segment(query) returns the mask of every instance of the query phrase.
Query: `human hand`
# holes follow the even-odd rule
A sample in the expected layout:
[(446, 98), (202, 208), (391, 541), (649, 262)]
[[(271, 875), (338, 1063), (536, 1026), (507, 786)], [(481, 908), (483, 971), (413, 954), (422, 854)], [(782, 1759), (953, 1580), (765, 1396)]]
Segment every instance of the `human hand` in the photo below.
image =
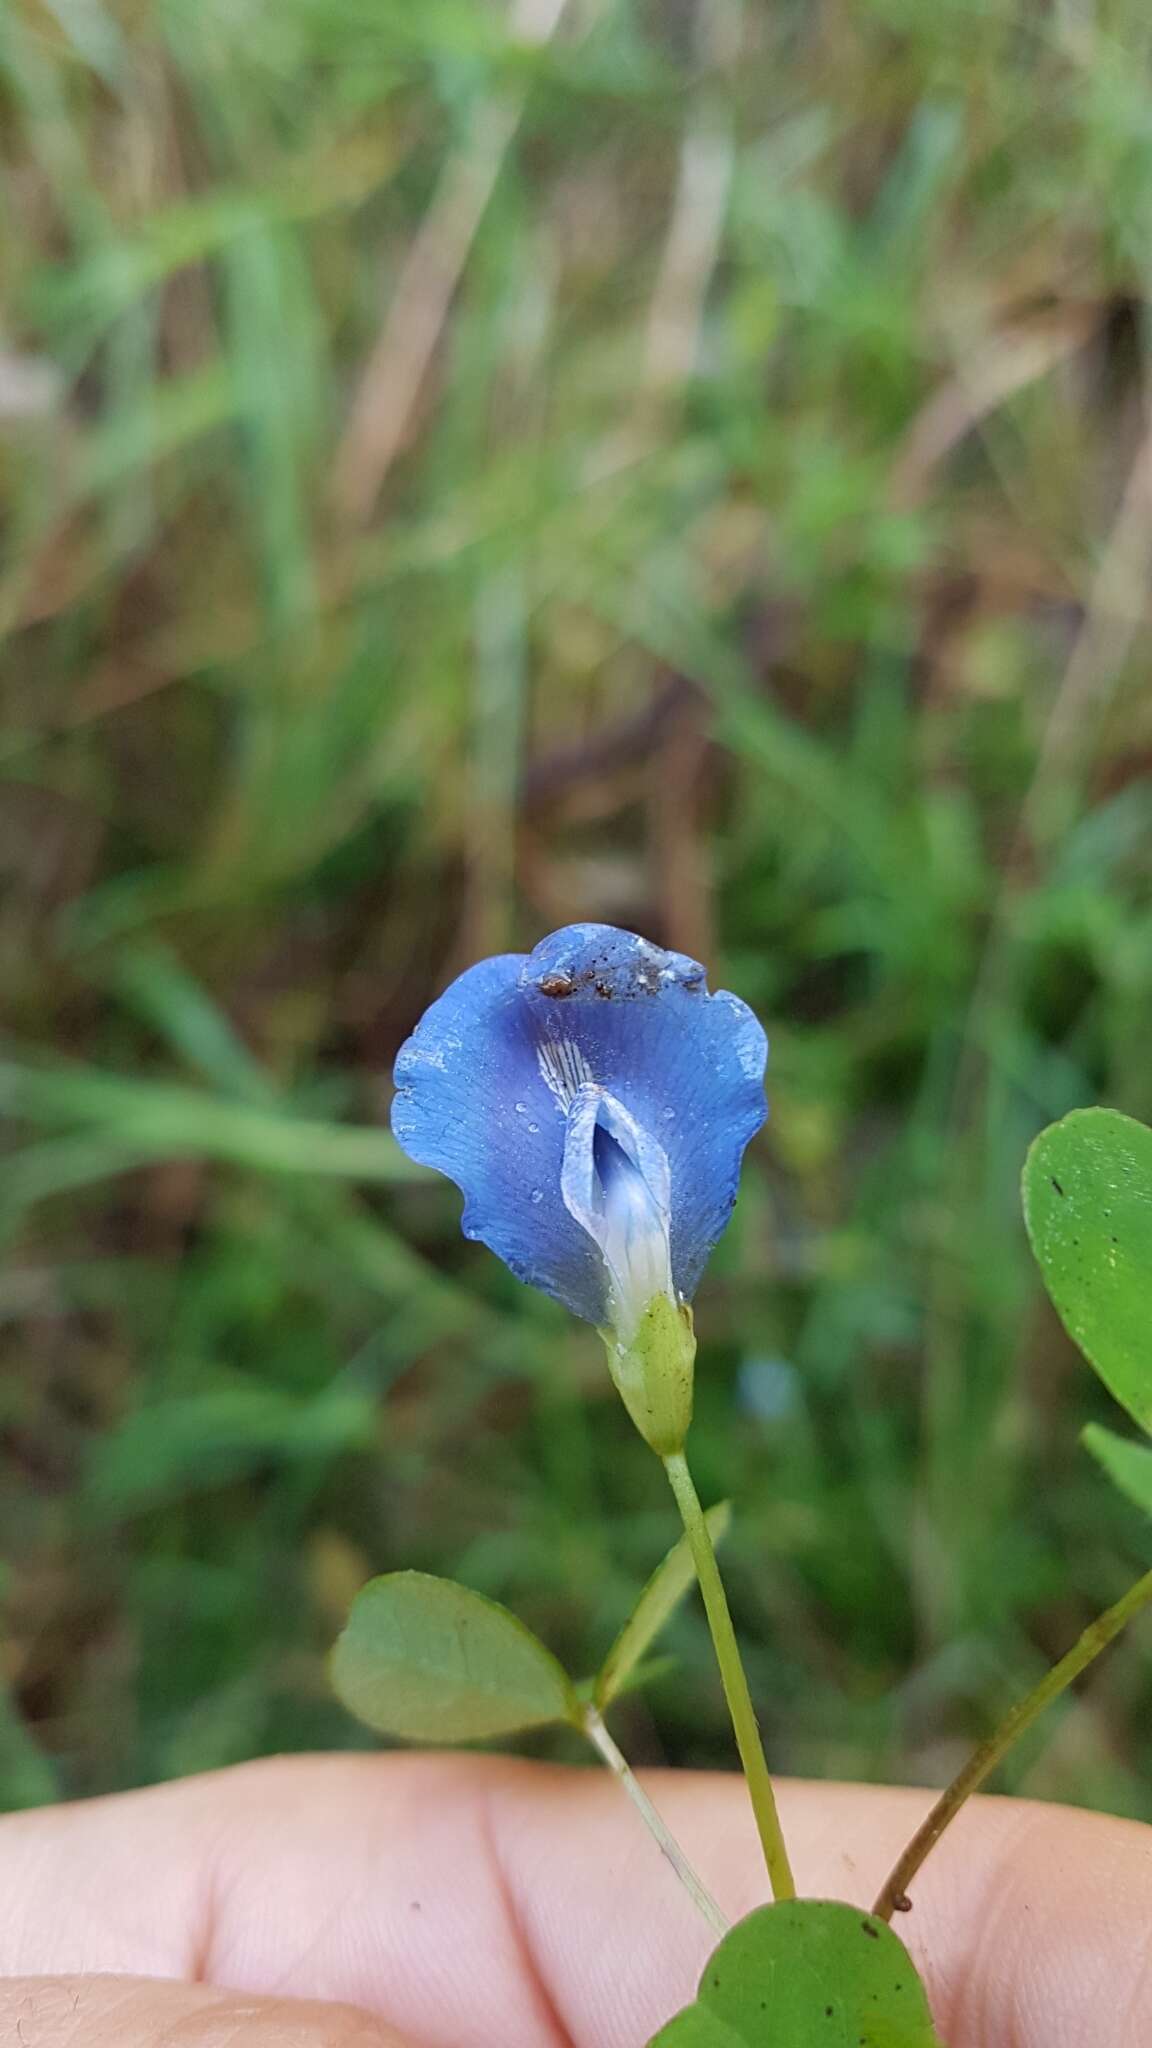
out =
[[(276, 1760), (139, 1793), (9, 1817), (0, 1823), (0, 2044), (35, 2048), (641, 2048), (659, 2023), (691, 1998), (712, 1938), (608, 1777), (480, 1757), (390, 1755)], [(916, 1882), (915, 1911), (898, 1925), (924, 1971), (939, 2027), (950, 2048), (1140, 2048), (1152, 2040), (1152, 1829), (1021, 1801), (981, 1800), (967, 1808)], [(930, 1802), (922, 1792), (784, 1782), (779, 1798), (802, 1892), (867, 1902)], [(648, 1787), (703, 1878), (733, 1920), (764, 1899), (764, 1880), (743, 1782), (715, 1775), (655, 1773)]]

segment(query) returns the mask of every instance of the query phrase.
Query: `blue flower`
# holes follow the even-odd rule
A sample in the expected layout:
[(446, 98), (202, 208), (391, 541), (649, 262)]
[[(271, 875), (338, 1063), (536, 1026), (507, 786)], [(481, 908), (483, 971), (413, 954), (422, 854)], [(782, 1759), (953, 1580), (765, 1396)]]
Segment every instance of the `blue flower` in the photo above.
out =
[(749, 1008), (730, 992), (709, 993), (700, 964), (611, 926), (576, 923), (549, 936), (528, 955), (499, 955), (469, 969), (432, 1005), (398, 1055), (392, 1123), (398, 1142), (413, 1159), (448, 1175), (464, 1193), (463, 1232), (489, 1245), (515, 1273), (603, 1330), (620, 1356), (634, 1345), (653, 1302), (671, 1303), (685, 1316), (708, 1256), (731, 1214), (744, 1149), (765, 1118), (766, 1037)]

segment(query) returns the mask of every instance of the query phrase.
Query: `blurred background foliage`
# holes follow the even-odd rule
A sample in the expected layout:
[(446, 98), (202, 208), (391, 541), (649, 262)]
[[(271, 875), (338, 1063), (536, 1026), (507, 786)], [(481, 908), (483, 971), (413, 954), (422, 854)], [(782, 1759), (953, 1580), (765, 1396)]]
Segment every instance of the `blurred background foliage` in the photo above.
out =
[[(0, 1129), (0, 1794), (8, 1805), (152, 1780), (277, 1749), (364, 1742), (327, 1692), (323, 1655), (364, 1577), (405, 1563), (453, 1574), (513, 1605), (576, 1670), (593, 1668), (675, 1527), (661, 1476), (607, 1386), (598, 1345), (457, 1235), (457, 1197), (404, 1162), (385, 1133), (391, 1056), (431, 996), (468, 961), (583, 916), (622, 922), (702, 957), (770, 1026), (773, 1114), (699, 1305), (698, 1482), (740, 1505), (727, 1557), (771, 1757), (789, 1771), (936, 1780), (1150, 1554), (1149, 1535), (1078, 1450), (1077, 1427), (1108, 1405), (1040, 1303), (1018, 1219), (1018, 1174), (1029, 1135), (1075, 1102), (1152, 1114), (1152, 704), (1147, 687), (1152, 461), (1147, 352), (1152, 230), (1151, 17), (1143, 0), (513, 0), (22, 0), (0, 14)], [(1152, 1671), (1134, 1641), (1011, 1767), (1014, 1786), (1152, 1816)], [(718, 1763), (731, 1755), (701, 1619), (687, 1610), (672, 1633), (678, 1668), (616, 1715), (636, 1759)]]

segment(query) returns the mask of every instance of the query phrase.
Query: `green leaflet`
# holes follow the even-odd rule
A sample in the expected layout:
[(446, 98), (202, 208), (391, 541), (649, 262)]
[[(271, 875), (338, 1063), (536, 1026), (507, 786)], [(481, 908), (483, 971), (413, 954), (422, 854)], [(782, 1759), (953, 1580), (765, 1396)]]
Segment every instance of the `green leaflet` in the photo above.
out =
[(1028, 1154), (1023, 1177), (1023, 1200), (1029, 1235), (1047, 1290), (1066, 1328), (1113, 1395), (1144, 1430), (1152, 1432), (1152, 1130), (1113, 1110), (1090, 1109), (1075, 1111), (1039, 1135)]
[(723, 1939), (703, 1970), (697, 2002), (680, 2013), (655, 2036), (648, 2048), (941, 2048), (920, 1980), (902, 1943), (885, 1923), (855, 1907), (828, 1901), (794, 1900), (756, 1909)]
[(1152, 1516), (1152, 1448), (1123, 1437), (1094, 1423), (1085, 1429), (1082, 1439), (1086, 1447), (1098, 1461), (1120, 1491), (1139, 1508)]
[(377, 1578), (360, 1591), (332, 1655), (332, 1679), (338, 1695), (353, 1714), (379, 1733), (414, 1741), (440, 1743), (478, 1741), (564, 1720), (582, 1728), (584, 1716), (570, 1681), (557, 1660), (519, 1620), (502, 1606), (452, 1581), (409, 1570)]

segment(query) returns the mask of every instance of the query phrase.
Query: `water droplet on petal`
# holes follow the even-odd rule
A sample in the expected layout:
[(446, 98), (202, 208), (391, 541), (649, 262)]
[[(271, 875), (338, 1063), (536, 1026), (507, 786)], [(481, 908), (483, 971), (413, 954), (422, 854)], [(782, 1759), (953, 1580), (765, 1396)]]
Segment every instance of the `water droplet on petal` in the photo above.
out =
[(539, 1132), (539, 1125), (535, 1122), (529, 1122), (527, 1128), (530, 1133), (535, 1134)]
[(544, 1198), (542, 1190), (537, 1189), (532, 1191), (531, 1196), (531, 1201), (535, 1206), (542, 1202)]
[(521, 1115), (526, 1113), (527, 1104), (517, 1101), (514, 1106), (516, 1113)]
[(667, 1121), (675, 1120), (676, 1115), (676, 1109), (669, 1107), (662, 1112), (663, 1119)]

